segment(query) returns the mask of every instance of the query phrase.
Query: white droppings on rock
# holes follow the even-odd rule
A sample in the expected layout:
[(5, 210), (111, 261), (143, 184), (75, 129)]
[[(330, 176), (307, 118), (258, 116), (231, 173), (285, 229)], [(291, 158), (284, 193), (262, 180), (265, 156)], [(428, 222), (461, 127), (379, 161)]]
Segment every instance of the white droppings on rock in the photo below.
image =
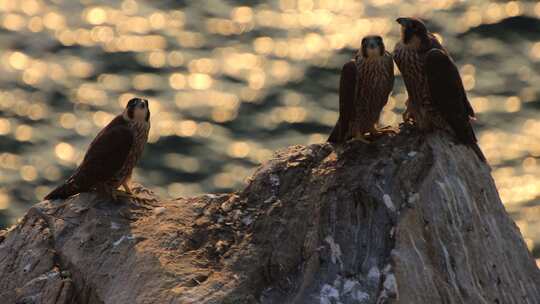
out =
[(21, 299), (21, 302), (17, 302), (20, 303), (39, 303), (37, 302), (38, 300), (38, 295), (30, 295), (32, 296), (27, 296)]
[(114, 248), (115, 247), (119, 245), (125, 240), (133, 240), (135, 237), (131, 235), (125, 235), (123, 236), (119, 239), (113, 243)]
[(375, 266), (374, 266), (369, 270), (368, 275), (368, 279), (371, 281), (378, 282), (380, 278), (381, 274), (379, 268)]
[(352, 295), (353, 300), (358, 301), (365, 301), (369, 300), (369, 296), (370, 297), (368, 293), (359, 290), (355, 292)]
[(241, 220), (244, 225), (249, 226), (253, 221), (252, 217), (249, 215), (247, 216), (246, 216)]
[(270, 203), (276, 201), (276, 199), (277, 199), (275, 195), (271, 195), (269, 198), (264, 201), (264, 203)]
[(155, 207), (153, 211), (155, 215), (159, 215), (163, 214), (166, 210), (166, 208), (164, 207), (157, 207), (156, 209)]
[(388, 293), (388, 294), (393, 295), (397, 294), (397, 282), (394, 274), (392, 273), (385, 275), (385, 279), (383, 284), (384, 288)]
[(414, 193), (410, 195), (407, 200), (409, 204), (413, 204), (419, 200), (419, 195), (418, 193)]
[(392, 271), (392, 267), (389, 263), (384, 269), (384, 276), (383, 289), (379, 297), (379, 301), (382, 301), (389, 298), (397, 298), (398, 290), (397, 286), (397, 282), (394, 274)]
[(357, 281), (347, 279), (344, 283), (343, 286), (343, 293), (350, 293), (353, 289), (358, 283)]
[(322, 286), (320, 293), (320, 304), (330, 304), (334, 303), (339, 300), (340, 294), (339, 296), (339, 291), (334, 287), (328, 284), (326, 284)]
[(278, 198), (280, 182), (279, 176), (275, 174), (271, 173), (269, 176), (270, 188), (271, 196), (263, 202), (266, 203), (270, 203), (277, 200)]
[(417, 155), (419, 153), (415, 151), (412, 151), (408, 153), (408, 156), (412, 158), (413, 157)]
[(23, 269), (24, 272), (26, 272), (30, 271), (31, 267), (31, 266), (30, 262), (29, 264), (25, 265)]
[(56, 271), (50, 271), (46, 273), (41, 275), (34, 279), (28, 282), (26, 285), (29, 285), (35, 282), (38, 282), (46, 280), (53, 279), (59, 276), (59, 273)]
[(111, 226), (110, 226), (112, 230), (119, 230), (121, 227), (118, 223), (112, 222), (111, 221)]
[(270, 179), (270, 183), (273, 188), (276, 188), (280, 186), (280, 180), (278, 175), (274, 174), (270, 174), (269, 181)]
[(126, 236), (122, 236), (121, 238), (113, 243), (113, 246), (117, 247), (115, 246), (117, 246), (125, 240)]
[(385, 205), (391, 212), (395, 212), (396, 210), (396, 208), (390, 196), (391, 195), (385, 194), (383, 196), (383, 201)]
[(56, 271), (49, 271), (49, 272), (45, 274), (45, 275), (47, 279), (51, 279), (56, 277), (60, 274)]
[(341, 289), (343, 280), (341, 276), (339, 275), (338, 274), (335, 280), (334, 279), (333, 285), (337, 290)]
[(369, 299), (369, 294), (361, 290), (360, 291), (361, 285), (357, 280), (346, 279), (344, 283), (343, 284), (342, 294), (345, 296), (346, 295), (356, 302), (358, 302), (365, 301)]
[(332, 236), (328, 236), (324, 239), (328, 244), (330, 247), (331, 259), (334, 264), (338, 264), (338, 261), (341, 266), (343, 263), (341, 259), (342, 253), (339, 244), (336, 244)]

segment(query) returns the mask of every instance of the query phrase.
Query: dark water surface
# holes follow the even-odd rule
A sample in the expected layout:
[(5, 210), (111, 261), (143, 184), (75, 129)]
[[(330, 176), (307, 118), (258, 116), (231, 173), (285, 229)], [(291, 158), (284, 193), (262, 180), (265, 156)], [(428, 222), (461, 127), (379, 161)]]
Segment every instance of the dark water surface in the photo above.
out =
[[(256, 166), (271, 156), (273, 150), (295, 144), (323, 142), (337, 118), (337, 90), (340, 66), (350, 57), (364, 35), (380, 33), (391, 51), (400, 30), (394, 20), (397, 16), (412, 15), (423, 17), (433, 31), (439, 34), (459, 65), (470, 98), (479, 117), (477, 129), (481, 145), (493, 167), (493, 174), (506, 207), (516, 221), (535, 256), (540, 257), (540, 60), (540, 4), (535, 1), (454, 1), (450, 0), (418, 1), (281, 0), (265, 1), (184, 1), (0, 0), (0, 227), (8, 225), (70, 173), (79, 161), (92, 138), (135, 95), (150, 98), (152, 114), (150, 142), (134, 178), (164, 196), (173, 197), (239, 189)], [(382, 124), (399, 124), (406, 94), (399, 76), (393, 94), (382, 116)]]

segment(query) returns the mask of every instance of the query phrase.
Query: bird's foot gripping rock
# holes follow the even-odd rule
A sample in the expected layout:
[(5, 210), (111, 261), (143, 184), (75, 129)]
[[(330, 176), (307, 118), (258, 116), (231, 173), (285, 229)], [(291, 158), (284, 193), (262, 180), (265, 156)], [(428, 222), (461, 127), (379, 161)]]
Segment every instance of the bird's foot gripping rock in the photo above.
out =
[(131, 192), (127, 192), (119, 190), (113, 190), (111, 194), (114, 201), (120, 201), (125, 199), (137, 207), (147, 209), (152, 209), (146, 206), (151, 204), (157, 201), (156, 197), (147, 195), (148, 194), (143, 192), (135, 190)]
[(371, 141), (367, 139), (364, 135), (358, 135), (360, 134), (356, 135), (349, 141), (359, 141), (367, 144), (371, 143)]
[(371, 132), (369, 133), (376, 135), (381, 135), (388, 134), (395, 135), (400, 131), (391, 126), (386, 126), (381, 128), (376, 128)]
[(385, 136), (394, 136), (398, 134), (399, 132), (400, 131), (390, 126), (386, 126), (382, 128), (376, 128), (372, 129), (366, 137), (373, 141)]

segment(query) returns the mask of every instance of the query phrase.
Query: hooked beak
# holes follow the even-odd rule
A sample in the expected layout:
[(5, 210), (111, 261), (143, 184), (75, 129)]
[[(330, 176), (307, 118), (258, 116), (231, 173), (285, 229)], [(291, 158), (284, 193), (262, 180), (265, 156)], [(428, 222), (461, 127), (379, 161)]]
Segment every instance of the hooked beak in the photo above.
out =
[(143, 108), (147, 108), (148, 104), (147, 100), (145, 99), (141, 99), (139, 103), (139, 107), (145, 109)]
[(407, 18), (398, 18), (397, 17), (396, 22), (403, 26), (406, 26), (406, 24), (408, 20)]

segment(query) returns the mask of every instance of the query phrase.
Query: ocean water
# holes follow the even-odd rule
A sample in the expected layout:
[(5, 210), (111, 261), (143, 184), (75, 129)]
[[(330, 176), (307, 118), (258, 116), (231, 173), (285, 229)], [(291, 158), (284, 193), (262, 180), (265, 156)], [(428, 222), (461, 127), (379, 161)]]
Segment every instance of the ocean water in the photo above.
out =
[[(337, 118), (337, 91), (340, 67), (356, 51), (364, 34), (381, 34), (391, 51), (399, 35), (398, 16), (417, 16), (423, 18), (431, 30), (440, 36), (458, 64), (470, 99), (478, 115), (476, 128), (480, 143), (493, 169), (493, 174), (506, 207), (519, 226), (535, 256), (540, 257), (540, 20), (540, 3), (533, 1), (441, 0), (407, 1), (295, 0), (249, 1), (201, 0), (184, 1), (0, 0), (0, 228), (12, 223), (73, 171), (94, 135), (115, 116), (133, 95), (150, 99), (152, 115), (150, 141), (134, 179), (167, 198), (240, 189), (254, 169), (277, 149), (296, 144), (323, 142)], [(402, 80), (398, 75), (394, 90), (380, 123), (396, 125), (400, 122), (406, 96)]]

